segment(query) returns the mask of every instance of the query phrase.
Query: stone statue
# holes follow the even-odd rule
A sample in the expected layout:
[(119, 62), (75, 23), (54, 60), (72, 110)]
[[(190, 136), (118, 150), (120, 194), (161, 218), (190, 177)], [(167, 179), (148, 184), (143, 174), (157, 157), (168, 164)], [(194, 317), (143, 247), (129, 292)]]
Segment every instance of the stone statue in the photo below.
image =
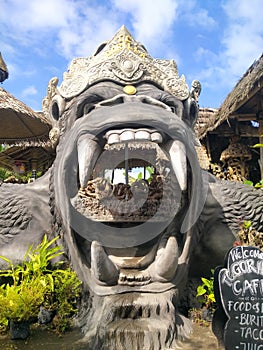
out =
[[(210, 269), (222, 264), (225, 254), (236, 239), (236, 235), (242, 220), (251, 220), (257, 230), (263, 230), (263, 192), (239, 183), (220, 181), (200, 168), (195, 149), (196, 142), (193, 128), (198, 112), (197, 100), (190, 93), (184, 77), (179, 77), (175, 62), (152, 58), (141, 44), (135, 41), (126, 28), (122, 27), (109, 42), (102, 44), (92, 57), (74, 59), (61, 85), (57, 86), (57, 79), (53, 79), (49, 85), (48, 94), (43, 103), (44, 112), (52, 124), (51, 135), (57, 156), (51, 169), (32, 184), (22, 185), (3, 184), (0, 188), (0, 254), (20, 262), (29, 244), (40, 242), (44, 233), (48, 231), (52, 235), (60, 235), (60, 242), (64, 247), (70, 262), (83, 282), (85, 289), (79, 315), (79, 322), (84, 334), (83, 342), (87, 342), (87, 349), (175, 349), (179, 341), (188, 336), (191, 328), (189, 319), (177, 310), (188, 276), (204, 276), (210, 273)], [(128, 176), (120, 183), (116, 177), (116, 169), (127, 170), (139, 167), (152, 167), (151, 177), (139, 178), (131, 183)]]
[(8, 78), (9, 74), (6, 64), (3, 59), (1, 52), (0, 53), (0, 83), (1, 83)]

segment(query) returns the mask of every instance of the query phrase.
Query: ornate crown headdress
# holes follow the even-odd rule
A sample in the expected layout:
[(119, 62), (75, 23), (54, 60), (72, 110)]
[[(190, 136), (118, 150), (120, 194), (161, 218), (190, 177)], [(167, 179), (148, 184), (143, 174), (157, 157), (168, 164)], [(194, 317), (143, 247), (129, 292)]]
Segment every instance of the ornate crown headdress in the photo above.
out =
[(125, 26), (122, 26), (110, 41), (101, 45), (97, 50), (93, 56), (85, 58), (76, 58), (72, 61), (68, 71), (64, 73), (64, 79), (61, 86), (56, 88), (63, 98), (71, 98), (79, 94), (91, 85), (97, 82), (105, 80), (111, 80), (126, 84), (134, 84), (144, 81), (151, 81), (181, 100), (186, 100), (189, 96), (189, 89), (184, 76), (179, 77), (176, 63), (172, 60), (153, 59), (139, 42), (135, 41)]
[(64, 73), (62, 85), (58, 86), (58, 78), (54, 77), (49, 81), (47, 95), (42, 102), (42, 110), (48, 118), (51, 106), (52, 108), (52, 101), (56, 101), (59, 107), (59, 116), (63, 112), (66, 101), (80, 94), (90, 86), (101, 81), (110, 80), (126, 85), (136, 84), (144, 81), (151, 82), (183, 101), (191, 97), (197, 100), (202, 86), (193, 87), (190, 92), (184, 76), (179, 77), (177, 66), (174, 60), (153, 59), (148, 53), (144, 46), (135, 41), (125, 26), (122, 26), (111, 40), (99, 46), (93, 56), (73, 59), (69, 67), (68, 71)]

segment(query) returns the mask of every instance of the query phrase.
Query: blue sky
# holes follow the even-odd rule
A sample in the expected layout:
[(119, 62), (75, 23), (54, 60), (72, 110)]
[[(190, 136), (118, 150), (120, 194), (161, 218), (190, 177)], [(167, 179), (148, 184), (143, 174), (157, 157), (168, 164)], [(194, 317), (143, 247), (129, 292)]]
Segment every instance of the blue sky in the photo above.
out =
[(247, 69), (262, 54), (263, 40), (262, 0), (111, 0), (105, 1), (97, 0), (0, 0), (0, 50), (8, 66), (10, 77), (1, 86), (35, 110), (41, 110), (41, 103), (46, 94), (47, 84), (52, 77), (57, 76), (61, 85), (64, 72), (73, 58), (92, 55), (99, 44), (112, 38), (116, 31), (124, 24), (136, 40), (141, 41), (153, 58), (173, 59), (177, 62), (179, 74), (184, 74), (190, 87), (192, 80), (199, 79), (202, 85), (202, 91), (199, 101), (200, 107), (219, 107), (231, 90)]

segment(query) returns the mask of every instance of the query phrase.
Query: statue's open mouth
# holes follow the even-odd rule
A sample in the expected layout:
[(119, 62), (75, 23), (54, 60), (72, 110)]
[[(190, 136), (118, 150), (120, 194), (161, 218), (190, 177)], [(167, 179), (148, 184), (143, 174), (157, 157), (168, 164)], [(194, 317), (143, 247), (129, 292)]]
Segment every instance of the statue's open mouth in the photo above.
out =
[[(108, 112), (102, 112), (103, 107), (98, 108), (76, 121), (72, 140), (75, 139), (74, 150), (63, 157), (62, 162), (67, 170), (63, 182), (70, 182), (70, 192), (66, 195), (69, 200), (70, 224), (72, 233), (82, 259), (83, 269), (96, 293), (102, 295), (134, 291), (158, 292), (167, 290), (176, 286), (176, 275), (181, 256), (186, 254), (184, 250), (185, 235), (181, 235), (177, 214), (181, 217), (189, 196), (187, 180), (187, 129), (179, 117), (166, 109), (142, 103), (126, 103), (122, 105), (107, 107)], [(141, 172), (136, 178), (130, 171), (140, 168)], [(121, 174), (124, 178), (119, 181), (117, 173)], [(71, 145), (69, 134), (68, 138)]]

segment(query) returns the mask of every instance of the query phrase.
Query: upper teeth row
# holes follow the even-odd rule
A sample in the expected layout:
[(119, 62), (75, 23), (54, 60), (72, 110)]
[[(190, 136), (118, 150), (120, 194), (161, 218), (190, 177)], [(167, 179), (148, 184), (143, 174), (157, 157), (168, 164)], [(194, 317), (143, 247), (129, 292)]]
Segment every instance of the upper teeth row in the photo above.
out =
[[(79, 175), (79, 179), (81, 188), (85, 188), (88, 180), (89, 180), (91, 173), (101, 153), (101, 147), (92, 137), (94, 136), (87, 134), (82, 134), (78, 140), (78, 153)], [(182, 191), (185, 191), (187, 187), (187, 171), (186, 150), (184, 144), (178, 140), (171, 140), (166, 143), (165, 147), (170, 156), (171, 164), (179, 184)], [(136, 130), (130, 129), (124, 129), (122, 130), (113, 130), (106, 133), (105, 137), (110, 145), (115, 143), (132, 140), (152, 141), (158, 143), (162, 143), (162, 134), (155, 130), (140, 129)]]
[(112, 130), (107, 132), (105, 136), (106, 140), (109, 145), (116, 143), (135, 140), (152, 141), (152, 142), (161, 143), (163, 142), (163, 138), (161, 134), (161, 133), (156, 130), (142, 129), (122, 129), (120, 130)]

